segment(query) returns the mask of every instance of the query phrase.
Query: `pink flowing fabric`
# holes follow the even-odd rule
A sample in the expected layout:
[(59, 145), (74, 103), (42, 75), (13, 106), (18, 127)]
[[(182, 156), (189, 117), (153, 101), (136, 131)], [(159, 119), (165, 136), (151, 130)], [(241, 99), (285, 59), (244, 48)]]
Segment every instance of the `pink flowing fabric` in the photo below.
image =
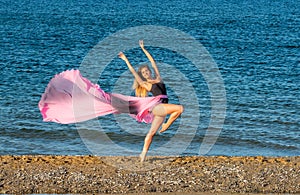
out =
[(104, 92), (98, 85), (93, 83), (81, 75), (79, 70), (68, 70), (58, 74), (53, 78), (52, 78), (40, 100), (38, 105), (44, 121), (50, 121), (64, 124), (80, 122), (109, 114), (127, 113), (132, 117), (133, 117), (139, 122), (151, 123), (153, 119), (153, 115), (150, 110), (156, 105), (160, 103), (160, 99), (167, 97), (164, 95), (143, 98), (121, 95), (122, 94), (108, 93)]

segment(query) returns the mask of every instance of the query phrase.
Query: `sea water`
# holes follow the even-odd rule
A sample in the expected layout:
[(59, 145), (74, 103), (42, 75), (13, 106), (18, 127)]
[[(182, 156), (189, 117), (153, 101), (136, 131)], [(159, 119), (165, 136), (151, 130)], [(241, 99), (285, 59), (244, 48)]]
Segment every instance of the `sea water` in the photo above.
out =
[[(142, 1), (103, 1), (83, 0), (74, 2), (69, 0), (63, 1), (56, 0), (48, 1), (37, 0), (31, 1), (11, 1), (3, 0), (0, 9), (1, 52), (0, 113), (1, 122), (0, 129), (0, 154), (45, 154), (72, 155), (101, 154), (92, 149), (105, 151), (104, 155), (137, 155), (142, 148), (144, 137), (150, 125), (136, 123), (131, 117), (108, 115), (80, 124), (60, 124), (43, 122), (38, 107), (38, 103), (50, 79), (56, 74), (68, 69), (80, 69), (89, 52), (101, 41), (122, 30), (147, 25), (167, 27), (187, 34), (192, 37), (206, 49), (215, 63), (222, 79), (226, 100), (221, 107), (227, 109), (221, 129), (211, 147), (203, 154), (199, 153), (212, 118), (212, 100), (210, 88), (205, 79), (193, 69), (193, 62), (165, 48), (152, 47), (145, 44), (150, 53), (156, 58), (169, 92), (170, 103), (177, 103), (191, 94), (185, 90), (176, 90), (171, 86), (178, 78), (178, 73), (183, 74), (187, 81), (175, 84), (182, 89), (190, 85), (197, 99), (196, 103), (198, 120), (194, 121), (187, 110), (164, 134), (155, 136), (150, 151), (157, 149), (159, 155), (177, 154), (182, 155), (252, 155), (275, 156), (300, 156), (300, 92), (299, 88), (300, 74), (300, 1), (279, 0), (275, 1), (240, 1), (236, 0), (226, 1), (219, 0), (205, 1), (167, 1), (155, 0), (150, 2)], [(125, 64), (115, 56), (96, 82), (107, 92), (112, 92), (119, 77), (127, 70)], [(134, 48), (126, 53), (135, 65), (147, 60), (139, 48)], [(117, 85), (131, 94), (132, 77), (130, 81)], [(183, 122), (186, 132), (179, 131)], [(164, 64), (171, 65), (166, 73)], [(164, 148), (172, 141), (172, 148)], [(190, 139), (185, 139), (186, 134), (191, 134)], [(96, 68), (100, 65), (94, 64), (91, 68)], [(120, 149), (110, 149), (111, 145)], [(85, 77), (92, 77), (86, 73)]]

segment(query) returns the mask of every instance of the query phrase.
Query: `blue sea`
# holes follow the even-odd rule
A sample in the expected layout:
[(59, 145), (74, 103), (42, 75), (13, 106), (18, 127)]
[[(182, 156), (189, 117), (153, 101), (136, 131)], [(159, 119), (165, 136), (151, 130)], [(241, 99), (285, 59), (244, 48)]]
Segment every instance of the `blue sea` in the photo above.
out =
[[(155, 135), (150, 151), (155, 151), (154, 155), (188, 155), (267, 156), (300, 156), (300, 1), (284, 0), (259, 0), (255, 1), (233, 0), (220, 0), (192, 1), (174, 0), (167, 1), (157, 0), (150, 1), (118, 0), (105, 1), (85, 0), (74, 1), (48, 0), (17, 0), (13, 1), (1, 0), (0, 15), (1, 47), (0, 72), (1, 76), (0, 89), (0, 155), (46, 154), (63, 155), (138, 155), (142, 148), (144, 138), (150, 126), (146, 124), (139, 124), (128, 116), (107, 115), (79, 124), (61, 124), (50, 122), (44, 122), (38, 108), (38, 103), (48, 83), (53, 76), (65, 70), (81, 69), (85, 77), (97, 83), (107, 92), (131, 93), (132, 77), (126, 73), (126, 65), (118, 58), (116, 53), (105, 63), (98, 59), (97, 63), (89, 65), (88, 60), (91, 53), (97, 45), (103, 46), (108, 38), (116, 38), (121, 43), (108, 44), (104, 47), (119, 48), (131, 40), (145, 39), (145, 46), (158, 62), (159, 68), (167, 86), (170, 102), (185, 104), (185, 111), (166, 133)], [(199, 51), (197, 47), (176, 44), (179, 39), (168, 41), (170, 47), (164, 48), (155, 45), (153, 41), (160, 37), (174, 37), (173, 31), (182, 33), (202, 47), (209, 55), (210, 64), (215, 65), (213, 74), (221, 85), (214, 89), (205, 77), (206, 72), (199, 72), (193, 60), (181, 54)], [(147, 61), (136, 42), (136, 48), (124, 50), (131, 62), (135, 65)], [(216, 91), (223, 98), (220, 104), (221, 114), (212, 111), (215, 106), (213, 96)], [(151, 29), (171, 29), (171, 33), (155, 32), (143, 38), (143, 30)], [(221, 118), (216, 127), (213, 123), (215, 114)], [(133, 33), (127, 33), (132, 29), (141, 32), (138, 37)], [(205, 67), (205, 59), (199, 58), (197, 62)], [(179, 48), (180, 52), (174, 51), (173, 47)], [(101, 73), (100, 66), (106, 66)], [(101, 55), (109, 56), (104, 51)], [(127, 36), (116, 36), (123, 33)]]

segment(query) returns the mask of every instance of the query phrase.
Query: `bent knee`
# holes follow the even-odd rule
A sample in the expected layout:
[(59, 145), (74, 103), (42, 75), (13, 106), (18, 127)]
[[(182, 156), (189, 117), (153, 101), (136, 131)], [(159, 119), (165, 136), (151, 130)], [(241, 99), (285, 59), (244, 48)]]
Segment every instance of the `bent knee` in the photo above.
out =
[(184, 112), (184, 107), (181, 105), (179, 105), (179, 110), (180, 114)]

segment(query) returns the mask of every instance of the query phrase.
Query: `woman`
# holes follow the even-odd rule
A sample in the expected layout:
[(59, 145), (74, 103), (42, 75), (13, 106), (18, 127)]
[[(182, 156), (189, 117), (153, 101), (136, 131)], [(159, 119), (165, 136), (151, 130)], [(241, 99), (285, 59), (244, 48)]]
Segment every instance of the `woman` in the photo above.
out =
[[(150, 60), (155, 71), (156, 78), (152, 78), (149, 68), (141, 68), (140, 74), (135, 71), (123, 53), (119, 55), (127, 64), (129, 68), (136, 78), (137, 90), (138, 97), (126, 96), (121, 94), (109, 93), (102, 90), (99, 85), (93, 83), (86, 78), (82, 76), (79, 70), (68, 70), (56, 75), (52, 78), (44, 92), (38, 105), (41, 113), (43, 117), (43, 121), (60, 123), (65, 124), (81, 122), (109, 114), (128, 113), (139, 122), (152, 123), (151, 128), (146, 136), (143, 150), (140, 156), (142, 161), (144, 161), (153, 137), (157, 130), (162, 126), (161, 132), (165, 131), (176, 119), (183, 111), (183, 107), (179, 105), (166, 104), (167, 98), (164, 88), (163, 90), (155, 89), (163, 84), (154, 60), (144, 48), (142, 40), (140, 43), (141, 47)], [(145, 91), (152, 91), (155, 96), (153, 97), (146, 97)], [(171, 114), (169, 119), (164, 125), (163, 122), (167, 114)]]
[[(140, 39), (139, 44), (141, 48), (151, 63), (153, 70), (154, 68), (155, 76), (153, 79), (150, 68), (146, 65), (141, 66), (137, 73), (125, 55), (121, 52), (119, 53), (119, 57), (126, 62), (129, 69), (133, 75), (135, 79), (133, 87), (135, 88), (136, 96), (141, 97), (145, 97), (149, 91), (155, 96), (163, 95), (167, 95), (165, 85), (162, 80), (158, 69), (155, 61), (149, 52), (145, 49), (144, 44)], [(148, 151), (154, 135), (161, 126), (160, 133), (166, 131), (170, 126), (180, 115), (183, 111), (183, 105), (168, 104), (168, 100), (167, 96), (162, 98), (161, 99), (161, 103), (152, 108), (151, 112), (154, 116), (151, 127), (145, 138), (143, 150), (140, 156), (142, 163), (145, 159), (146, 155)], [(170, 116), (167, 122), (163, 123), (165, 117), (170, 114)]]

